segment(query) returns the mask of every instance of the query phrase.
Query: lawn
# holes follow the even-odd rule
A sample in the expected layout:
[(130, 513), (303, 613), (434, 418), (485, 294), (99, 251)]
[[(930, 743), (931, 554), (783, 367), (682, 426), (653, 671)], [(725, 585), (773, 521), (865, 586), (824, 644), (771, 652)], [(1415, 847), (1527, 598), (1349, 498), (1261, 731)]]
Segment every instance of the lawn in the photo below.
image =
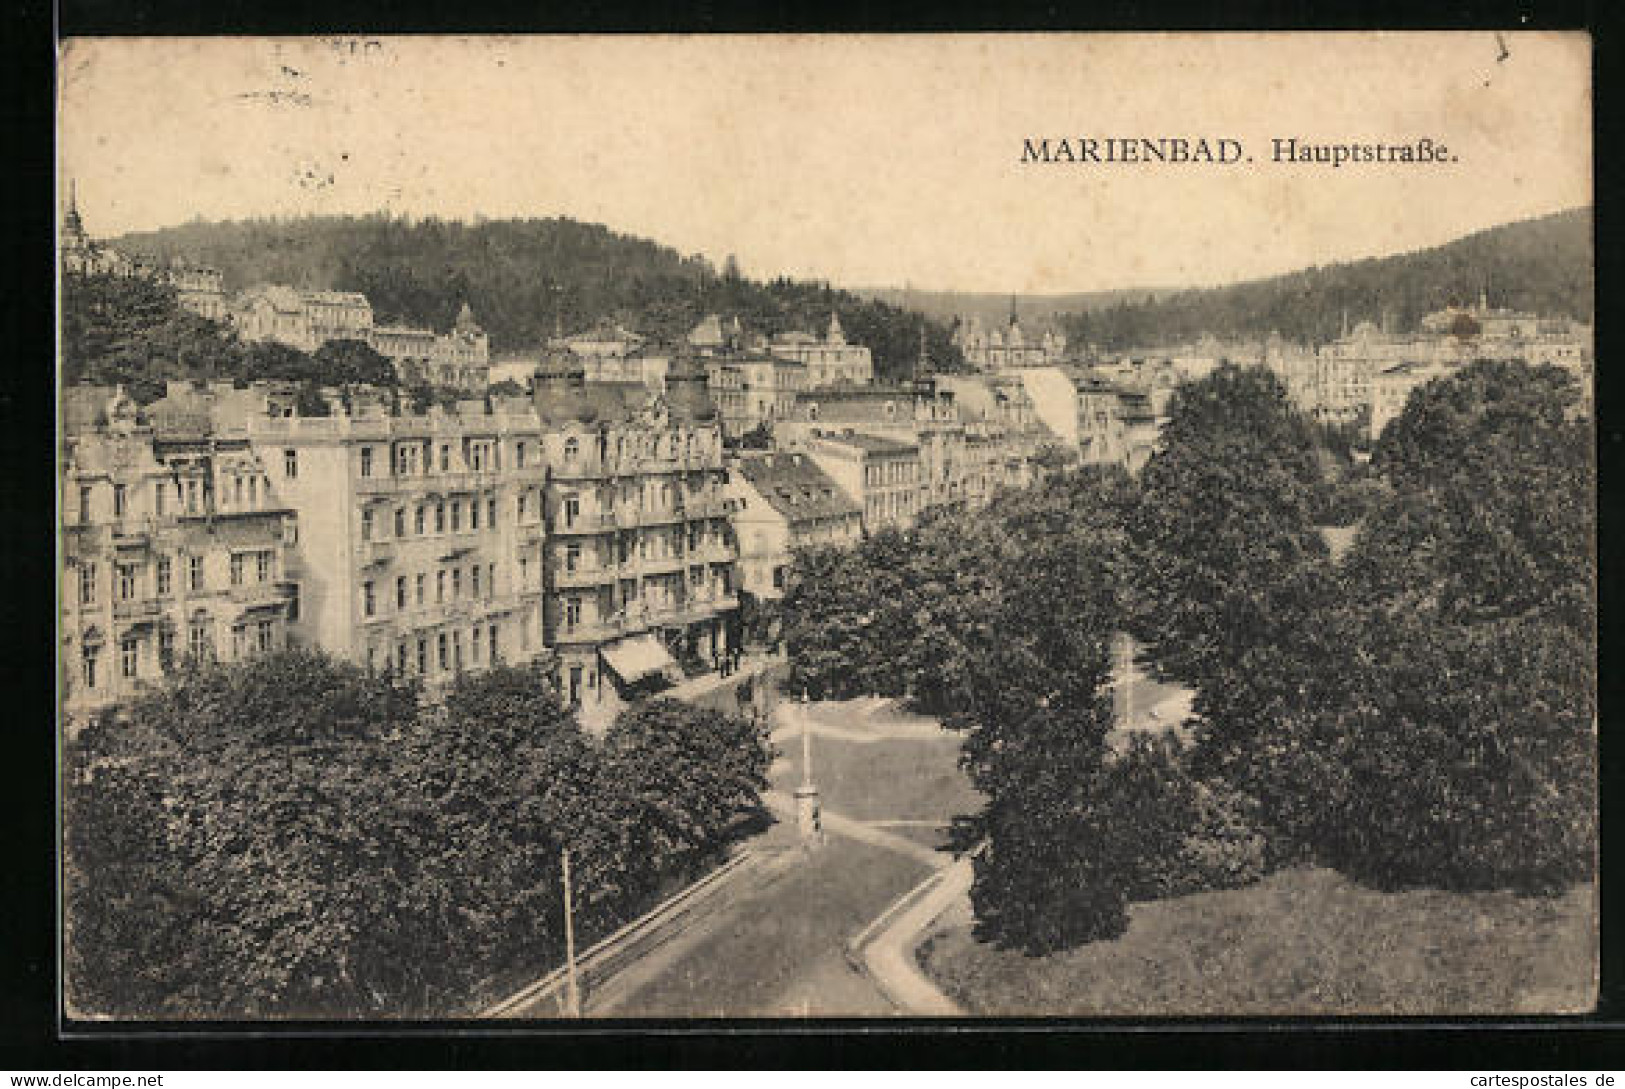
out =
[(1326, 869), (1299, 869), (1279, 873), (1247, 889), (1206, 893), (1132, 906), (1130, 929), (1121, 938), (1035, 959), (973, 940), (967, 903), (949, 910), (928, 933), (918, 955), (926, 974), (973, 1013), (992, 1015), (1156, 1016), (1203, 1015), (1442, 1015), (1580, 1012), (1595, 1005), (1595, 891), (1586, 884), (1555, 900), (1520, 898), (1508, 893), (1457, 894), (1430, 890), (1386, 894), (1365, 889)]
[[(844, 741), (815, 735), (811, 740), (813, 773), (826, 809), (860, 820), (932, 820), (946, 823), (954, 815), (971, 813), (981, 806), (980, 799), (958, 766), (959, 741), (950, 735), (928, 740)], [(775, 778), (775, 785), (790, 790), (801, 782), (801, 747), (795, 738), (780, 740), (781, 755), (786, 759)]]

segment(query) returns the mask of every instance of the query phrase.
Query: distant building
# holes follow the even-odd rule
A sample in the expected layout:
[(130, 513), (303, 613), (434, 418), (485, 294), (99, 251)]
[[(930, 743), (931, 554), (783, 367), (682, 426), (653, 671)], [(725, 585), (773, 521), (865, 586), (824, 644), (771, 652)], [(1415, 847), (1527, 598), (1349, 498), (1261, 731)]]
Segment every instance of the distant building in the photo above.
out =
[(245, 439), (214, 436), (207, 409), (191, 394), (180, 390), (142, 412), (120, 391), (81, 386), (64, 390), (64, 448), (61, 540), (63, 556), (61, 634), (63, 709), (71, 715), (90, 712), (130, 698), (174, 672), (186, 658), (235, 661), (283, 648), (298, 614), (299, 596), (287, 568), (296, 528), (293, 512), (273, 493), (264, 461)]
[(965, 481), (966, 430), (950, 392), (930, 382), (903, 385), (831, 387), (810, 391), (798, 398), (793, 416), (777, 425), (776, 434), (782, 447), (794, 450), (805, 437), (855, 432), (908, 443), (916, 450), (918, 483), (922, 491), (914, 507), (916, 512), (927, 507), (960, 504), (966, 500)]
[(853, 544), (861, 538), (863, 526), (862, 507), (807, 455), (797, 452), (746, 452), (730, 465), (728, 492), (732, 527), (737, 544), (740, 587), (760, 600), (777, 600), (783, 596), (792, 551), (801, 547)]
[(736, 438), (763, 424), (774, 425), (793, 416), (798, 396), (809, 387), (808, 365), (792, 359), (742, 353), (735, 355), (713, 358), (707, 361), (708, 383), (725, 435)]
[(173, 287), (179, 306), (212, 320), (224, 322), (228, 317), (228, 308), (221, 275), (218, 270), (185, 261), (178, 257), (165, 262), (138, 255), (127, 255), (92, 239), (85, 230), (76, 202), (76, 186), (70, 181), (69, 205), (64, 217), (59, 239), (59, 258), (64, 272), (80, 274), (102, 274), (146, 278)]
[(1067, 340), (1064, 334), (1057, 330), (1047, 330), (1041, 335), (1030, 335), (1021, 328), (1012, 299), (1009, 321), (1004, 329), (986, 329), (978, 316), (962, 319), (955, 331), (953, 341), (970, 364), (982, 370), (992, 371), (1056, 365), (1066, 357)]
[(868, 385), (873, 379), (872, 353), (868, 347), (847, 342), (837, 314), (832, 311), (826, 333), (822, 340), (803, 332), (782, 333), (772, 338), (768, 350), (775, 357), (805, 366), (805, 389), (816, 389), (839, 385)]
[(374, 323), (372, 308), (365, 295), (356, 292), (310, 291), (282, 285), (259, 285), (242, 292), (233, 302), (231, 319), (241, 338), (253, 342), (273, 341), (307, 352), (314, 352), (329, 340), (353, 340), (371, 343)]
[(841, 432), (807, 437), (798, 442), (797, 451), (806, 454), (862, 508), (864, 532), (873, 533), (885, 528), (907, 528), (913, 525), (923, 509), (922, 497), (925, 493), (922, 477), (920, 448), (914, 443), (867, 434)]
[(397, 326), (374, 326), (367, 338), (376, 351), (392, 361), (402, 382), (408, 384), (426, 384), (473, 394), (483, 394), (491, 382), (491, 363), (489, 338), (475, 320), (470, 307), (465, 302), (460, 309), (452, 330), (442, 335), (425, 329)]

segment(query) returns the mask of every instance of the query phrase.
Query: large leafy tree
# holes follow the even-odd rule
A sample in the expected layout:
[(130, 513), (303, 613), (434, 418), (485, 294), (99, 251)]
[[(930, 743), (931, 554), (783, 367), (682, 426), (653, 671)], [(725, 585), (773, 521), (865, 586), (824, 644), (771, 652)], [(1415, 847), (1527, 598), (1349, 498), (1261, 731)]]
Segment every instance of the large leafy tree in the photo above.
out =
[(713, 852), (733, 833), (732, 816), (756, 804), (768, 761), (764, 740), (746, 722), (680, 705), (654, 705), (631, 712), (602, 743), (585, 735), (560, 701), (549, 661), (458, 677), (435, 704), (422, 705), (415, 687), (297, 649), (238, 665), (198, 665), (123, 714), (93, 723), (67, 745), (66, 968), (71, 1008), (89, 1015), (222, 1017), (460, 1015), (490, 999), (489, 984), (555, 964), (562, 948), (561, 852), (577, 860), (577, 922), (584, 937), (602, 934), (648, 906), (650, 897)]
[(970, 634), (971, 651), (964, 657), (963, 708), (948, 721), (965, 732), (962, 761), (972, 781), (989, 800), (980, 812), (957, 822), (954, 836), (961, 850), (979, 846), (972, 894), (979, 934), (1036, 953), (1118, 934), (1126, 925), (1126, 898), (1149, 825), (1123, 820), (1124, 778), (1106, 743), (1113, 724), (1109, 686), (1111, 641), (1122, 625), (1122, 516), (1128, 482), (1117, 472), (1092, 469), (1053, 482), (1042, 494), (1004, 511), (1004, 524), (1023, 547), (997, 561), (991, 613)]
[(1595, 813), (1595, 574), (1589, 430), (1573, 380), (1557, 369), (1486, 361), (1420, 388), (1383, 436), (1372, 462), (1392, 494), (1367, 520), (1344, 566), (1352, 618), (1340, 672), (1349, 678), (1348, 697), (1301, 716), (1280, 770), (1319, 794), (1321, 854), (1373, 883), (1554, 891), (1592, 873)]
[(1337, 582), (1314, 517), (1322, 487), (1321, 463), (1308, 422), (1291, 406), (1279, 381), (1266, 370), (1226, 365), (1176, 392), (1160, 446), (1141, 474), (1141, 495), (1128, 521), (1134, 574), (1134, 627), (1156, 672), (1194, 688), (1202, 736), (1197, 766), (1205, 772), (1223, 771), (1245, 787), (1258, 770), (1259, 738), (1292, 709), (1326, 700), (1340, 679), (1331, 666), (1339, 644)]

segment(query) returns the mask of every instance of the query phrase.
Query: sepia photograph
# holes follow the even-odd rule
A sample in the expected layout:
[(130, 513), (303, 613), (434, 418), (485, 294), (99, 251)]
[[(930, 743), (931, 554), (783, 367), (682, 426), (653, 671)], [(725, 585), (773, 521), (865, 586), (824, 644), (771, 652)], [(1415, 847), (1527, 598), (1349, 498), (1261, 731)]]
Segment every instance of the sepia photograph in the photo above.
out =
[(1348, 32), (219, 37), (66, 37), (57, 49), (56, 653), (61, 1009), (65, 1026), (445, 1022), (514, 1027), (651, 1021), (1237, 1019), (1585, 1015), (1598, 1007), (1598, 710), (1591, 39), (1582, 32)]

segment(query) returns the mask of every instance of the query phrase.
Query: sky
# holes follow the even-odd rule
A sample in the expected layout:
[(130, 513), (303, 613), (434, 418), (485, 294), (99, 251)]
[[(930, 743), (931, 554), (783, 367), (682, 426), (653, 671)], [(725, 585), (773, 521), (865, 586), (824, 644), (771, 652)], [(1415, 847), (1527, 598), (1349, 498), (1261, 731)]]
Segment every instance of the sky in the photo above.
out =
[[(59, 180), (73, 179), (88, 230), (103, 237), (201, 219), (377, 212), (456, 219), (571, 216), (722, 261), (733, 253), (747, 275), (825, 279), (841, 285), (1032, 294), (1213, 284), (1440, 244), (1478, 229), (1591, 203), (1590, 40), (1581, 34), (1016, 35), (74, 40), (63, 44), (59, 64)], [(1233, 137), (1255, 161), (1236, 165), (1021, 163), (1024, 139)], [(1426, 137), (1451, 149), (1451, 163), (1323, 166), (1269, 162), (1275, 137), (1317, 143), (1406, 142)]]

